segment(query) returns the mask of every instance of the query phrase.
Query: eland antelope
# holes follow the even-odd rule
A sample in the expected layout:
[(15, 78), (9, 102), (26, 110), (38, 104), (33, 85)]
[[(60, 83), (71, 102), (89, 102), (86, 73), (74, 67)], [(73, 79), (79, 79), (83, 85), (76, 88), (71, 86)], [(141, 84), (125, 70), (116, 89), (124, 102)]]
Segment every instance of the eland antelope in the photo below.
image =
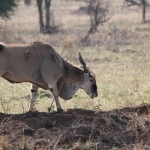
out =
[(21, 45), (16, 45), (0, 43), (0, 76), (12, 83), (31, 82), (31, 102), (29, 107), (29, 111), (34, 111), (34, 101), (35, 103), (39, 87), (52, 92), (54, 99), (56, 103), (57, 111), (59, 112), (63, 111), (63, 110), (59, 102), (59, 97), (65, 100), (71, 99), (77, 90), (81, 88), (82, 89), (92, 98), (96, 97), (98, 96), (97, 92), (97, 88), (95, 76), (90, 72), (85, 63), (80, 53), (79, 54), (79, 60), (81, 64), (83, 69), (80, 68), (70, 63), (60, 56), (55, 50), (52, 46), (47, 43), (41, 42), (33, 42), (33, 43)]

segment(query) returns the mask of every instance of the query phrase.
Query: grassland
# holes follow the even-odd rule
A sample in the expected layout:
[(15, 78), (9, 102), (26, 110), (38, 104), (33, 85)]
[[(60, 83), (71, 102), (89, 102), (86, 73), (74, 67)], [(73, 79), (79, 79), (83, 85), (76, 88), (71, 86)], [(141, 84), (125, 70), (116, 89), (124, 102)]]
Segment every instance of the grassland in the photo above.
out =
[[(145, 24), (141, 24), (141, 9), (136, 7), (128, 8), (123, 8), (122, 3), (117, 0), (113, 1), (110, 7), (111, 13), (111, 17), (109, 21), (99, 27), (97, 33), (90, 36), (90, 43), (86, 46), (82, 45), (81, 40), (86, 34), (90, 26), (89, 17), (85, 14), (77, 11), (80, 7), (87, 5), (82, 2), (63, 1), (59, 2), (52, 1), (52, 9), (54, 17), (55, 25), (59, 27), (59, 32), (56, 34), (39, 34), (38, 13), (36, 3), (33, 1), (31, 6), (27, 7), (21, 2), (14, 16), (13, 15), (9, 21), (0, 20), (0, 41), (7, 43), (30, 43), (34, 41), (44, 41), (52, 44), (63, 57), (75, 64), (79, 66), (78, 53), (80, 51), (93, 72), (97, 73), (96, 74), (98, 89), (98, 97), (94, 99), (90, 99), (81, 89), (77, 92), (72, 100), (66, 101), (61, 100), (61, 104), (66, 111), (69, 108), (84, 108), (92, 110), (96, 109), (101, 110), (111, 110), (115, 108), (120, 108), (128, 106), (136, 106), (143, 103), (149, 103), (150, 99), (150, 49), (149, 51), (150, 43), (150, 32), (149, 21)], [(1, 100), (0, 111), (7, 113), (21, 113), (27, 111), (29, 103), (30, 85), (29, 83), (14, 84), (13, 85), (1, 78), (0, 81), (0, 98)], [(40, 89), (37, 105), (36, 106), (38, 111), (47, 111), (47, 107), (51, 104), (52, 100), (45, 96), (49, 91), (43, 94), (44, 90)], [(147, 21), (149, 18), (150, 13), (147, 9)]]
[[(79, 66), (78, 56), (78, 52), (81, 52), (85, 60), (91, 69), (96, 75), (98, 90), (98, 97), (94, 99), (90, 99), (82, 90), (77, 91), (72, 100), (68, 101), (60, 100), (62, 106), (66, 111), (60, 114), (54, 113), (48, 114), (48, 107), (52, 103), (51, 92), (40, 89), (36, 104), (37, 112), (27, 112), (30, 99), (30, 83), (11, 84), (2, 78), (0, 78), (0, 113), (0, 141), (0, 149), (11, 150), (17, 149), (28, 150), (44, 150), (48, 149), (61, 150), (93, 150), (97, 149), (104, 150), (145, 150), (150, 149), (150, 119), (149, 115), (150, 109), (150, 105), (144, 105), (150, 102), (150, 23), (149, 25), (150, 13), (147, 9), (147, 24), (141, 24), (141, 8), (134, 7), (128, 8), (122, 8), (123, 2), (116, 0), (112, 0), (110, 8), (111, 12), (111, 16), (110, 20), (99, 27), (98, 32), (90, 36), (90, 42), (86, 45), (81, 44), (81, 40), (87, 33), (90, 27), (89, 16), (77, 10), (82, 6), (86, 6), (85, 2), (75, 1), (65, 1), (67, 0), (56, 1), (52, 0), (52, 9), (54, 17), (55, 25), (59, 27), (59, 32), (55, 34), (40, 34), (39, 31), (37, 6), (35, 1), (33, 0), (31, 6), (25, 6), (21, 0), (20, 5), (11, 20), (0, 20), (0, 41), (7, 43), (20, 43), (18, 44), (30, 43), (34, 41), (43, 41), (52, 44), (61, 55), (69, 61)], [(105, 0), (110, 3), (111, 0)]]

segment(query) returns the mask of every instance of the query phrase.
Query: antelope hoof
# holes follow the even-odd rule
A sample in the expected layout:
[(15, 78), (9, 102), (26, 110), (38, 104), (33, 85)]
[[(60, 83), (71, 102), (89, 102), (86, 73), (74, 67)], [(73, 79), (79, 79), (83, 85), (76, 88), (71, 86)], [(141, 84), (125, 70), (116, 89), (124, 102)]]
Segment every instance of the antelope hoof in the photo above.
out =
[(28, 109), (29, 112), (34, 112), (38, 110), (34, 107)]
[(57, 113), (61, 113), (65, 111), (62, 109), (57, 109)]

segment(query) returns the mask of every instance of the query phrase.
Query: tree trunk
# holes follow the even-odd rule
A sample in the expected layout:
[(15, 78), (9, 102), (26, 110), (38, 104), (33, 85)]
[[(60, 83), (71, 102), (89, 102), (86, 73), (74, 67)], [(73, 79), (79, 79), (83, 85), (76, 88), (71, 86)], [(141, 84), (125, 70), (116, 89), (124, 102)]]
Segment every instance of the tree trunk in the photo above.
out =
[(50, 12), (51, 0), (45, 0), (45, 8), (46, 14), (45, 27), (46, 30), (49, 30), (50, 26)]
[(43, 32), (44, 29), (43, 16), (42, 6), (43, 0), (36, 0), (37, 2), (38, 9), (39, 15), (39, 20), (40, 28), (40, 32)]
[(30, 5), (31, 4), (31, 0), (24, 0), (25, 5)]
[(142, 23), (146, 23), (146, 17), (145, 19), (146, 13), (146, 0), (142, 0), (143, 9), (142, 12)]

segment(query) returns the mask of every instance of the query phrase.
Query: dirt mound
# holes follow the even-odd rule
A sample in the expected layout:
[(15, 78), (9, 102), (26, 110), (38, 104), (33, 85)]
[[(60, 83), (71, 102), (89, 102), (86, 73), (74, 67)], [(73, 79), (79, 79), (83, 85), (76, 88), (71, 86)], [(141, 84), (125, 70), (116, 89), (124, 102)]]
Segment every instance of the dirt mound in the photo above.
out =
[(150, 105), (145, 104), (135, 108), (130, 108), (118, 109), (106, 112), (99, 111), (97, 112), (89, 110), (77, 109), (72, 109), (62, 113), (53, 113), (49, 114), (44, 112), (28, 112), (24, 114), (11, 115), (0, 113), (0, 143), (1, 147), (10, 149), (15, 150), (28, 150), (34, 150), (62, 149), (74, 149), (78, 150), (89, 149), (98, 149), (102, 150), (109, 149), (113, 149), (117, 148), (122, 150), (127, 148), (132, 150), (137, 145), (143, 146), (144, 145), (143, 149), (148, 149), (150, 144), (150, 137), (149, 139), (150, 131), (150, 119), (149, 115)]

